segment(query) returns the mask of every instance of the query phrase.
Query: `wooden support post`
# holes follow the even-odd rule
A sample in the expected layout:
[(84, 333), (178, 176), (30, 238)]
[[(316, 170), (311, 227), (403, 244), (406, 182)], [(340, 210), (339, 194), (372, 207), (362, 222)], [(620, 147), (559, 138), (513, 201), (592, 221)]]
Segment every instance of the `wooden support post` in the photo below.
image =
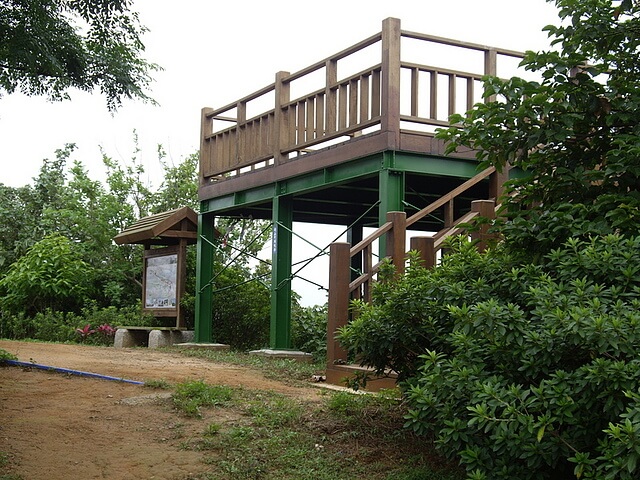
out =
[(501, 202), (501, 198), (504, 192), (504, 186), (505, 182), (509, 179), (509, 171), (510, 167), (508, 163), (503, 166), (501, 173), (497, 171), (490, 175), (489, 197), (499, 203)]
[(212, 159), (212, 150), (210, 147), (211, 141), (206, 139), (207, 135), (211, 134), (213, 129), (213, 119), (208, 117), (208, 114), (214, 109), (207, 107), (201, 109), (201, 136), (199, 156), (199, 164), (200, 168), (199, 177), (199, 182), (200, 186), (206, 185), (205, 173), (212, 171), (219, 171), (216, 167), (212, 166), (214, 159)]
[(349, 311), (349, 289), (350, 277), (349, 273), (350, 255), (350, 247), (349, 243), (343, 242), (337, 242), (330, 245), (330, 256), (328, 306), (327, 339), (327, 364), (329, 367), (337, 363), (335, 361), (347, 361), (347, 353), (335, 338), (336, 333), (339, 328), (346, 325), (348, 321)]
[(401, 45), (401, 34), (400, 19), (388, 18), (383, 21), (382, 28), (382, 97), (383, 101), (382, 110), (382, 119), (381, 130), (388, 133), (389, 137), (389, 147), (396, 150), (399, 146), (400, 118), (400, 83), (401, 63), (400, 59)]
[(396, 270), (396, 275), (403, 275), (404, 273), (406, 254), (405, 250), (406, 236), (406, 212), (387, 212), (387, 221), (393, 223), (393, 228), (387, 235), (387, 250), (386, 254), (392, 258), (392, 262)]
[[(471, 210), (478, 213), (480, 217), (486, 218), (491, 220), (495, 219), (495, 201), (491, 200), (476, 200), (471, 202)], [(487, 248), (487, 241), (494, 236), (487, 234), (490, 225), (486, 224), (481, 224), (478, 231), (472, 232), (470, 236), (472, 241), (478, 240), (477, 246), (478, 250), (482, 252)]]
[[(497, 76), (497, 50), (492, 48), (485, 51), (484, 72), (485, 75), (493, 76)], [(490, 95), (485, 99), (485, 103), (490, 103), (496, 101), (496, 95)]]
[(281, 151), (289, 144), (289, 130), (290, 114), (288, 109), (284, 110), (282, 106), (290, 101), (290, 84), (284, 80), (291, 74), (285, 71), (276, 72), (275, 87), (274, 128), (273, 134), (274, 162), (277, 165), (282, 163), (286, 160)]
[(426, 268), (432, 268), (436, 266), (436, 262), (435, 239), (432, 237), (420, 236), (422, 237), (412, 237), (410, 241), (410, 250), (417, 251), (422, 262), (422, 266)]

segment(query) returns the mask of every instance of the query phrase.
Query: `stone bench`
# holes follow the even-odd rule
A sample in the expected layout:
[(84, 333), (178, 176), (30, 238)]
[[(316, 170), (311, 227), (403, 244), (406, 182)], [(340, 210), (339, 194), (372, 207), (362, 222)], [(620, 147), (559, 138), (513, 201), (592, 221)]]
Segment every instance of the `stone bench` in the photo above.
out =
[(175, 344), (193, 342), (194, 338), (194, 330), (179, 329), (174, 327), (149, 327), (127, 326), (122, 326), (117, 328), (114, 341), (114, 348), (123, 348), (138, 347), (142, 346), (150, 348), (155, 348), (171, 346)]

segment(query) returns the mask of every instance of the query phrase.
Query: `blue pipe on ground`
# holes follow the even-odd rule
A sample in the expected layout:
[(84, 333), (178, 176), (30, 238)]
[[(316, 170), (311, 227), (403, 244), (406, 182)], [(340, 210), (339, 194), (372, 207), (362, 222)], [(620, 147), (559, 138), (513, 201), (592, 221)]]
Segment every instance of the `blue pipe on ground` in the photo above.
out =
[(139, 385), (144, 385), (144, 382), (129, 380), (121, 378), (103, 375), (87, 372), (57, 367), (48, 366), (29, 362), (23, 362), (15, 360), (3, 360), (8, 365), (39, 369), (49, 371), (92, 378), (114, 381)]

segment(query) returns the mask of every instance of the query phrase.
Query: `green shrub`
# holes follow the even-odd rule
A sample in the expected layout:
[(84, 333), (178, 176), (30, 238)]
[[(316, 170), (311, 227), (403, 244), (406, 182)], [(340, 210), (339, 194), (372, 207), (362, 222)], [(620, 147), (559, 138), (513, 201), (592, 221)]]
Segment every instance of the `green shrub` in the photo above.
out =
[(291, 336), (293, 348), (312, 354), (315, 361), (322, 361), (326, 359), (327, 314), (327, 304), (322, 306), (298, 307), (293, 310), (291, 329)]
[(570, 240), (543, 258), (539, 265), (518, 265), (506, 252), (499, 249), (484, 254), (472, 253), (467, 245), (460, 245), (432, 272), (412, 266), (406, 279), (380, 286), (375, 305), (361, 308), (360, 317), (340, 333), (350, 351), (378, 368), (388, 362), (399, 371), (410, 407), (406, 425), (418, 433), (434, 432), (442, 452), (461, 461), (473, 479), (637, 478), (640, 449), (640, 311), (640, 239), (610, 235), (583, 240)]
[(214, 284), (212, 324), (214, 337), (217, 342), (228, 344), (234, 349), (241, 351), (265, 347), (269, 344), (270, 312), (270, 292), (268, 287), (256, 280), (250, 280), (250, 273), (244, 267), (229, 267), (218, 276)]

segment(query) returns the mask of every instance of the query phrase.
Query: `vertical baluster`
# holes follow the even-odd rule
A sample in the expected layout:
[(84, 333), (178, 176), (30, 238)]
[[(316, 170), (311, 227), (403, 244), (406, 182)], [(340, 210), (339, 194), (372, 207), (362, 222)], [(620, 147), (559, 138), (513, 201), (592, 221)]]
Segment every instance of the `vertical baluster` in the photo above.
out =
[(308, 98), (306, 101), (306, 141), (310, 141), (314, 139), (314, 114), (315, 116), (314, 107), (315, 107), (313, 98)]
[(360, 121), (361, 123), (369, 120), (369, 74), (365, 74), (360, 77)]
[(418, 117), (418, 108), (419, 86), (419, 70), (416, 68), (411, 68), (411, 87), (410, 96), (411, 111), (410, 115), (414, 117)]
[(372, 117), (376, 117), (380, 116), (381, 108), (381, 80), (380, 69), (375, 69), (372, 74), (372, 94), (371, 96), (372, 100), (372, 104), (371, 113)]
[(305, 141), (305, 108), (306, 104), (305, 101), (299, 101), (297, 105), (297, 134), (296, 145), (299, 145)]
[(448, 115), (450, 116), (456, 113), (456, 86), (457, 76), (454, 74), (449, 74), (449, 87), (448, 110)]
[(438, 72), (434, 70), (430, 74), (430, 116), (429, 118), (434, 120), (437, 119), (437, 107), (438, 103), (437, 99), (438, 95), (437, 91), (438, 79)]
[(347, 101), (348, 89), (348, 84), (344, 83), (339, 86), (339, 130), (347, 129), (347, 123), (348, 105)]
[(357, 126), (358, 120), (358, 79), (350, 80), (349, 87), (349, 127)]
[(474, 95), (474, 82), (475, 84), (473, 77), (471, 77), (471, 76), (467, 78), (467, 98), (466, 107), (467, 111), (472, 109), (474, 104), (475, 104)]

